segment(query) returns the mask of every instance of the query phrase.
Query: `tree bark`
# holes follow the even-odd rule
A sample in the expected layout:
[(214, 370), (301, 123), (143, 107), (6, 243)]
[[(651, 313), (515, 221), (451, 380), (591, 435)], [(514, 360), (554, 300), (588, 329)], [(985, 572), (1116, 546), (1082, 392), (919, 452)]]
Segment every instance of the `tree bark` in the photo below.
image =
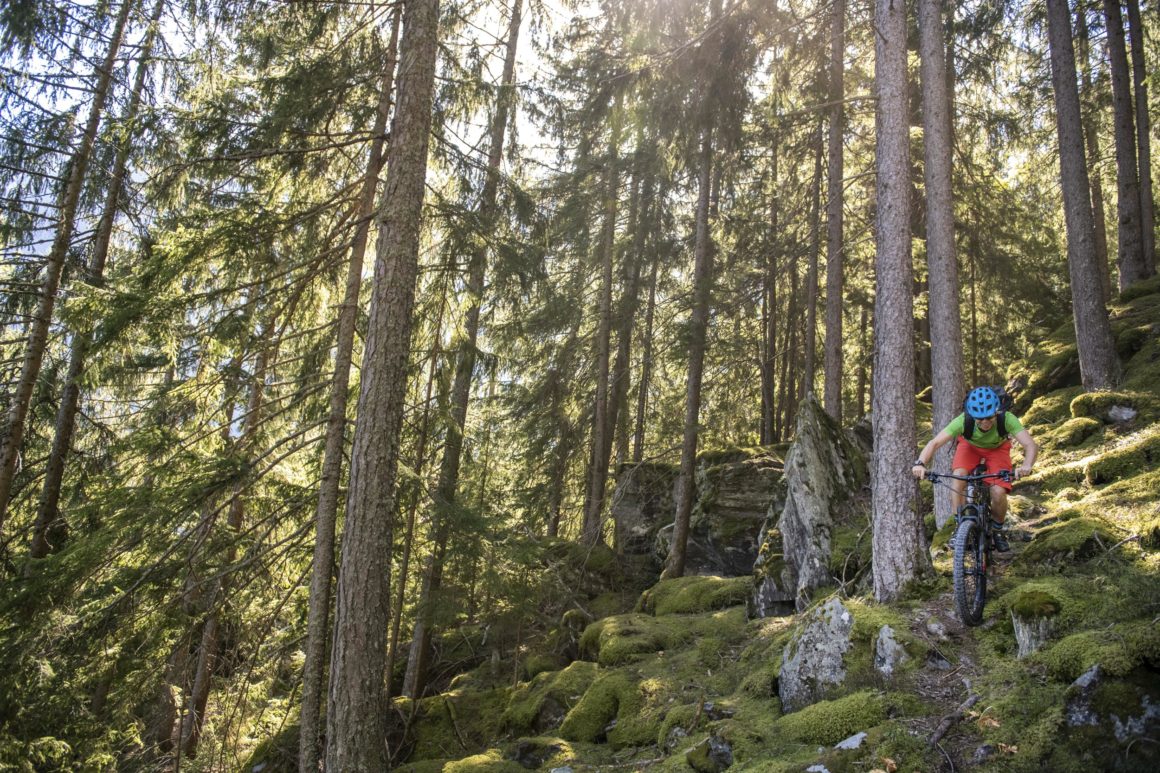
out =
[[(952, 94), (948, 92), (944, 60), (943, 12), (941, 0), (919, 0), (919, 25), (924, 131), (923, 137), (927, 227), (926, 240), (929, 276), (929, 301), (933, 394), (933, 432), (937, 433), (958, 414), (964, 392), (963, 356), (957, 259), (955, 249), (952, 176)], [(935, 515), (937, 527), (941, 528), (952, 516), (951, 492), (946, 487), (935, 487)], [(950, 470), (951, 449), (948, 443), (935, 456), (935, 468)]]
[(1094, 252), (1094, 229), (1087, 169), (1084, 151), (1076, 73), (1067, 0), (1048, 0), (1047, 4), (1053, 88), (1055, 97), (1061, 175), (1068, 243), (1068, 261), (1077, 344), (1083, 386), (1088, 391), (1111, 388), (1118, 381), (1119, 367), (1106, 309), (1101, 297), (1098, 267)]
[(1105, 200), (1101, 174), (1099, 168), (1101, 156), (1098, 131), (1095, 118), (1098, 113), (1090, 58), (1089, 33), (1085, 5), (1079, 2), (1076, 8), (1076, 43), (1079, 57), (1083, 91), (1081, 95), (1087, 103), (1087, 110), (1083, 114), (1082, 123), (1088, 159), (1096, 168), (1090, 179), (1094, 227), (1094, 247), (1100, 275), (1103, 299), (1106, 304), (1111, 298), (1111, 284), (1106, 227)]
[(349, 383), (365, 253), (383, 159), (383, 149), (392, 99), (401, 10), (397, 7), (393, 13), (390, 36), (366, 170), (360, 192), (359, 221), (352, 245), (342, 305), (339, 314), (335, 356), (319, 495), (315, 516), (315, 541), (312, 566), (299, 738), (299, 768), (302, 773), (317, 773), (323, 756), (320, 735), (327, 634), (329, 628), (337, 514), (346, 432)]
[(29, 325), (26, 346), (19, 379), (11, 395), (3, 439), (0, 443), (0, 534), (6, 521), (13, 480), (22, 446), (32, 398), (44, 356), (61, 276), (73, 234), (76, 215), (92, 151), (104, 112), (111, 86), (118, 52), (123, 41), (127, 20), (136, 0), (123, 0), (113, 27), (104, 59), (96, 69), (92, 100), (77, 148), (69, 161), (67, 178), (58, 209), (59, 215), (52, 245), (46, 260), (36, 311)]
[(632, 457), (633, 464), (640, 464), (643, 460), (645, 421), (649, 386), (651, 381), (653, 338), (653, 330), (655, 310), (657, 274), (660, 260), (659, 254), (654, 254), (651, 261), (648, 300), (646, 305), (642, 346), (642, 361), (636, 408), (636, 420), (633, 444)]
[(590, 454), (588, 489), (586, 494), (581, 539), (585, 545), (595, 545), (602, 541), (602, 516), (607, 478), (607, 463), (600, 460), (608, 458), (606, 450), (611, 444), (608, 424), (610, 339), (611, 335), (612, 275), (613, 253), (619, 189), (618, 158), (621, 124), (621, 98), (619, 94), (612, 109), (603, 221), (599, 250), (601, 270), (601, 282), (597, 313), (596, 364), (592, 438)]
[(380, 230), (354, 440), (336, 608), (327, 711), (327, 770), (361, 772), (386, 770), (386, 708), (382, 689), (390, 605), (390, 561), (399, 439), (404, 407), (428, 152), (438, 35), (439, 0), (412, 0), (405, 5), (400, 49), (397, 106), (387, 154), (391, 161), (379, 212)]
[(1144, 32), (1140, 13), (1139, 0), (1127, 0), (1135, 105), (1142, 241), (1142, 247), (1145, 275), (1150, 276), (1155, 273), (1155, 233), (1153, 189), (1151, 174), (1151, 145), (1150, 118), (1147, 94), (1147, 73), (1144, 56)]
[(844, 186), (844, 131), (845, 125), (844, 104), (845, 0), (833, 0), (831, 31), (830, 85), (829, 94), (831, 102), (828, 130), (827, 202), (826, 317), (824, 361), (824, 408), (840, 425), (842, 418), (843, 345), (842, 330), (844, 245), (843, 240)]
[(698, 425), (706, 338), (712, 277), (713, 247), (709, 230), (710, 193), (713, 161), (713, 133), (708, 121), (702, 131), (699, 165), (699, 194), (696, 212), (695, 239), (695, 259), (693, 283), (693, 303), (689, 336), (689, 359), (682, 453), (676, 498), (674, 526), (670, 549), (662, 577), (669, 579), (683, 576), (691, 514), (695, 492), (695, 471), (699, 429)]
[[(71, 447), (80, 397), (80, 380), (92, 338), (90, 331), (75, 331), (72, 338), (64, 388), (59, 401), (52, 448), (47, 462), (30, 549), (31, 559), (42, 558), (61, 547), (60, 542), (50, 540), (50, 533), (64, 533), (59, 527), (59, 505), (66, 461)], [(140, 50), (137, 67), (129, 100), (126, 108), (111, 174), (93, 244), (93, 254), (84, 279), (95, 288), (104, 285), (104, 272), (135, 130), (136, 116), (140, 105), (160, 16), (164, 6), (162, 0), (156, 0)]]
[(819, 120), (814, 141), (814, 172), (811, 190), (810, 229), (810, 249), (807, 268), (806, 287), (806, 310), (804, 340), (804, 360), (802, 377), (799, 388), (799, 397), (803, 399), (806, 394), (813, 392), (815, 387), (818, 289), (818, 265), (820, 253), (820, 194), (822, 182), (822, 167), (823, 145), (822, 124)]
[(872, 470), (873, 543), (873, 573), (875, 598), (881, 602), (897, 599), (911, 581), (924, 574), (929, 567), (920, 520), (913, 506), (916, 488), (906, 475), (915, 450), (913, 308), (910, 239), (910, 170), (907, 95), (906, 5), (900, 0), (876, 0), (875, 73), (877, 96), (877, 187), (875, 337), (872, 407), (874, 429), (875, 445)]
[[(473, 375), (476, 361), (481, 305), (485, 285), (487, 262), (487, 240), (471, 254), (468, 270), (467, 291), (470, 302), (456, 349), (456, 363), (449, 422), (434, 499), (434, 519), (431, 527), (432, 551), (427, 558), (404, 686), (404, 695), (421, 698), (426, 676), (426, 660), (431, 640), (435, 606), (442, 587), (443, 562), (451, 527), (456, 519), (456, 499)], [(501, 173), (500, 169), (508, 117), (513, 100), (515, 58), (521, 21), (522, 0), (514, 0), (510, 12), (505, 62), (489, 134), (489, 146), (485, 180), (476, 214), (482, 235), (493, 232)]]
[[(1140, 194), (1132, 100), (1120, 0), (1104, 0), (1108, 50), (1112, 85), (1117, 174), (1118, 248), (1119, 286), (1120, 291), (1149, 276), (1144, 258), (1141, 223)], [(1071, 49), (1070, 26), (1068, 32), (1068, 49), (1072, 63), (1071, 71), (1074, 76), (1074, 54)], [(1057, 110), (1060, 95), (1057, 90)], [(1090, 186), (1087, 196), (1090, 203)]]

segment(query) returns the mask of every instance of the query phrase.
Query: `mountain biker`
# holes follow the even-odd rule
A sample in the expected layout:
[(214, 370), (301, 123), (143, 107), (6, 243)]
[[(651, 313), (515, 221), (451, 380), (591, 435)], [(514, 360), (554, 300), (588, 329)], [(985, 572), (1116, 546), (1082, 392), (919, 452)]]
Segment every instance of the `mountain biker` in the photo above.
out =
[[(1016, 416), (1010, 412), (1002, 411), (999, 395), (993, 387), (982, 386), (972, 389), (964, 402), (964, 413), (959, 414), (922, 449), (912, 468), (912, 474), (921, 481), (925, 476), (927, 467), (937, 450), (955, 438), (963, 438), (957, 445), (952, 463), (953, 474), (963, 476), (982, 462), (986, 462), (986, 473), (993, 473), (1012, 468), (1010, 435), (1021, 444), (1024, 452), (1023, 463), (1014, 471), (1016, 480), (1030, 473), (1038, 452), (1038, 446)], [(993, 540), (997, 551), (1004, 552), (1010, 549), (1002, 530), (1008, 508), (1007, 493), (1011, 488), (1011, 482), (996, 479), (990, 484)], [(953, 506), (956, 511), (963, 505), (965, 481), (952, 479)], [(1003, 416), (1004, 428), (997, 427), (999, 416)]]

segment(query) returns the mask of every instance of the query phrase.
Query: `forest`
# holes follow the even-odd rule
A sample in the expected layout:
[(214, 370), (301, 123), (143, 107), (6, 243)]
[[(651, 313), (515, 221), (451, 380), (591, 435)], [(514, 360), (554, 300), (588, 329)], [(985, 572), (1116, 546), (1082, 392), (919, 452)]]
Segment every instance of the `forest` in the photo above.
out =
[[(1160, 4), (1119, 0), (5, 0), (0, 13), (0, 770), (345, 771), (820, 770), (1156, 770), (1160, 760), (1160, 308), (1150, 144), (1160, 75)], [(947, 548), (951, 496), (910, 477), (915, 454), (980, 385), (1004, 386), (1043, 453), (1011, 499), (1017, 557), (1001, 561), (982, 629), (953, 620)], [(858, 677), (797, 707), (784, 692), (804, 625), (835, 604), (851, 611)], [(833, 519), (810, 539), (825, 549), (776, 613), (762, 607), (763, 582), (799, 560), (788, 520), (807, 498)], [(1068, 725), (1091, 668), (1103, 669), (1092, 706), (1122, 705), (1128, 734)], [(869, 666), (890, 625), (909, 655), (897, 678)], [(1023, 616), (1050, 630), (1041, 653), (1024, 652)], [(873, 750), (818, 752), (865, 730)], [(950, 470), (949, 448), (930, 467)]]

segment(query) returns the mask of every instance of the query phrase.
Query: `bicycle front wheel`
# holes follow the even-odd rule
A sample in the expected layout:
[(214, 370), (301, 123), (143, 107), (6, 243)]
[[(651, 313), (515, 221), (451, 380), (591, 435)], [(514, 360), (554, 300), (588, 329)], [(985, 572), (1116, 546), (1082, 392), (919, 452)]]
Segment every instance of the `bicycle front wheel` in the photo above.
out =
[(957, 530), (954, 545), (953, 579), (955, 603), (961, 619), (966, 625), (977, 626), (982, 622), (986, 590), (986, 579), (985, 568), (982, 557), (984, 553), (980, 526), (975, 519), (969, 518), (962, 521)]

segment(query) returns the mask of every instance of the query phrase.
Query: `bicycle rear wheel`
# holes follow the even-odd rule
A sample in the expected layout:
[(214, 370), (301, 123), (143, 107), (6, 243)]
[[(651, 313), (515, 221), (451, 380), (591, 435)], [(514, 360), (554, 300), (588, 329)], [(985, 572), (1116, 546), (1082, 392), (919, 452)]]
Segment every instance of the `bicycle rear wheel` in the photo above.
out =
[(982, 557), (984, 552), (981, 542), (982, 536), (979, 524), (975, 519), (969, 518), (962, 521), (957, 530), (954, 545), (953, 579), (955, 603), (961, 619), (966, 625), (977, 626), (982, 622), (986, 590), (986, 579), (985, 568)]

